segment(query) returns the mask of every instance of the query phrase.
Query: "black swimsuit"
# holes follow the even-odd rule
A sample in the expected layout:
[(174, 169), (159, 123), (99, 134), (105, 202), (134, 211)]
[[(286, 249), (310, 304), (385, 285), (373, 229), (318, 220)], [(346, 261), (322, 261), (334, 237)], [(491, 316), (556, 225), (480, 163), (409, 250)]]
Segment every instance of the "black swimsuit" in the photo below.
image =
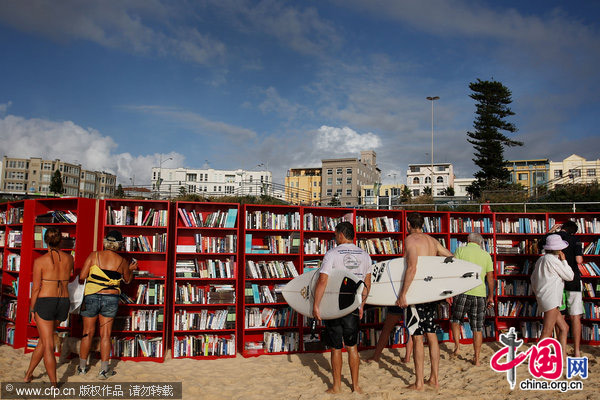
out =
[[(67, 320), (70, 306), (69, 297), (38, 297), (33, 310), (43, 319), (49, 321), (53, 321), (55, 320), (62, 321)], [(68, 280), (58, 280), (42, 279), (42, 281), (48, 281), (57, 282), (60, 296), (62, 289), (61, 282), (68, 282)], [(51, 254), (52, 262), (54, 266), (54, 260)], [(50, 253), (57, 250), (50, 249)], [(60, 262), (60, 254), (57, 252)]]

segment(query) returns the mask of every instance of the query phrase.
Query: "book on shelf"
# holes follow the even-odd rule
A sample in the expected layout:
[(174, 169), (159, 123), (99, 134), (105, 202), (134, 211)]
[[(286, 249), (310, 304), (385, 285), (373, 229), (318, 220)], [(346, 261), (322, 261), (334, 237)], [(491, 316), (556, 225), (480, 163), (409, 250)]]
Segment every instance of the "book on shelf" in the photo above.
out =
[(77, 216), (73, 212), (69, 210), (65, 211), (59, 210), (54, 210), (43, 214), (37, 215), (35, 222), (38, 223), (77, 223)]
[[(596, 217), (589, 218), (581, 217), (576, 218), (570, 218), (571, 221), (573, 221), (577, 224), (578, 230), (577, 232), (581, 234), (595, 234), (600, 233), (600, 218)], [(556, 219), (551, 217), (549, 220), (549, 225), (550, 227), (556, 224)]]
[(231, 356), (235, 355), (235, 335), (215, 335), (205, 334), (194, 336), (195, 335), (177, 336), (174, 338), (173, 349), (173, 357), (178, 358), (178, 357), (215, 356)]
[(593, 286), (591, 282), (582, 282), (584, 295), (588, 297), (592, 297), (592, 298), (596, 297), (596, 293)]
[(356, 217), (356, 232), (401, 232), (401, 225), (400, 220), (385, 216), (375, 217), (369, 217), (358, 215)]
[(292, 278), (298, 276), (298, 273), (294, 264), (293, 261), (282, 261), (278, 260), (266, 261), (259, 261), (247, 260), (246, 271), (246, 275), (248, 278), (261, 279), (286, 278)]
[(224, 260), (216, 259), (199, 260), (193, 259), (178, 259), (176, 262), (175, 274), (176, 278), (199, 278), (222, 279), (230, 279), (234, 277), (236, 264), (233, 260), (228, 258)]
[(126, 251), (133, 252), (166, 252), (167, 248), (167, 233), (157, 233), (151, 236), (140, 235), (138, 236), (126, 236), (124, 239), (124, 246)]
[(450, 216), (450, 233), (493, 233), (493, 225), (491, 219), (487, 217), (480, 219), (475, 219), (468, 217), (456, 217)]
[(589, 319), (600, 319), (600, 305), (599, 303), (589, 302), (585, 302), (583, 303), (584, 309), (584, 318)]
[(600, 255), (600, 238), (599, 240), (595, 242), (591, 242), (586, 245), (583, 244), (585, 243), (581, 243), (582, 247), (582, 251), (583, 255)]
[(357, 246), (364, 250), (370, 254), (400, 254), (402, 251), (402, 241), (391, 237), (381, 238), (357, 239)]
[(586, 263), (578, 264), (578, 267), (582, 276), (600, 276), (600, 267), (594, 262), (591, 261)]
[(329, 250), (336, 246), (335, 240), (331, 239), (322, 238), (316, 237), (311, 238), (305, 238), (304, 243), (304, 254), (325, 254)]
[(223, 309), (211, 310), (203, 309), (199, 311), (177, 310), (173, 318), (173, 329), (177, 331), (200, 330), (218, 330), (235, 329), (235, 320), (232, 321), (227, 315), (231, 314), (235, 315), (235, 306), (229, 306)]
[(546, 234), (546, 224), (545, 220), (522, 217), (512, 220), (510, 218), (506, 218), (503, 220), (497, 217), (496, 224), (496, 233), (509, 233), (532, 234)]
[(168, 211), (159, 209), (151, 208), (145, 210), (143, 205), (139, 205), (131, 207), (124, 205), (118, 209), (114, 209), (112, 206), (108, 205), (106, 211), (106, 225), (117, 225), (124, 226), (128, 225), (133, 226), (146, 226), (163, 227), (168, 225)]
[(202, 212), (193, 210), (187, 210), (184, 208), (178, 208), (178, 214), (185, 227), (225, 228), (234, 228), (237, 217), (238, 208), (231, 208), (227, 210), (218, 210), (207, 214), (203, 216)]
[(442, 218), (440, 217), (434, 217), (424, 216), (423, 232), (428, 233), (441, 233), (442, 231)]
[(246, 216), (246, 228), (249, 229), (278, 230), (300, 230), (300, 216), (298, 211), (282, 214), (278, 214), (273, 212), (260, 210), (253, 211), (247, 211)]
[(322, 216), (316, 215), (310, 212), (304, 212), (304, 230), (319, 231), (335, 231), (335, 227), (342, 222), (349, 222), (353, 223), (353, 213), (351, 212), (339, 217)]

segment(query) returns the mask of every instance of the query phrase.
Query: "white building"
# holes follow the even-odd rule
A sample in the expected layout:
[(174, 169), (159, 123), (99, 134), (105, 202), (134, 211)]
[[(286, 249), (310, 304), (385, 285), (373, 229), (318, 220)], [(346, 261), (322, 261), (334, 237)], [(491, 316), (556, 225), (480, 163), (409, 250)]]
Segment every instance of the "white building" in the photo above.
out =
[(457, 197), (462, 197), (467, 198), (470, 196), (466, 189), (469, 186), (475, 181), (475, 178), (454, 178), (454, 196)]
[(554, 189), (555, 185), (568, 184), (587, 184), (600, 181), (600, 159), (590, 160), (589, 161), (582, 157), (575, 154), (572, 155), (559, 162), (551, 161), (549, 163), (549, 174), (548, 189)]
[(166, 168), (152, 167), (152, 191), (161, 198), (174, 197), (180, 194), (183, 188), (186, 193), (192, 193), (209, 196), (233, 196), (248, 195), (253, 196), (272, 195), (272, 175), (270, 171), (249, 171), (240, 169), (236, 170), (197, 169), (177, 168)]
[(409, 164), (409, 167), (407, 171), (407, 182), (406, 186), (411, 190), (413, 197), (423, 195), (426, 187), (432, 188), (432, 194), (434, 197), (439, 196), (443, 196), (443, 191), (450, 186), (454, 186), (454, 181), (455, 177), (453, 171), (453, 165), (450, 163), (433, 163), (433, 172), (430, 164)]

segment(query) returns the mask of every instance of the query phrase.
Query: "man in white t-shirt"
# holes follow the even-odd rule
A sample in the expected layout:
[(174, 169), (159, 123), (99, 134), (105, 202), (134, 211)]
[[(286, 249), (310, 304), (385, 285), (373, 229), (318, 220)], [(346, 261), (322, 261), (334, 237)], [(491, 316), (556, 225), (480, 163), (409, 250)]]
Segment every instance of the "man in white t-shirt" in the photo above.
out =
[(333, 381), (333, 386), (326, 391), (330, 393), (339, 393), (341, 388), (342, 350), (345, 345), (348, 353), (352, 382), (352, 391), (359, 393), (363, 393), (358, 384), (359, 370), (359, 358), (357, 346), (360, 319), (362, 318), (364, 305), (371, 285), (372, 262), (369, 255), (353, 243), (355, 233), (353, 225), (348, 222), (342, 222), (335, 227), (335, 239), (338, 246), (328, 251), (324, 257), (315, 291), (315, 298), (313, 308), (313, 316), (320, 321), (320, 303), (327, 284), (328, 276), (332, 270), (344, 268), (353, 273), (364, 282), (365, 288), (362, 293), (362, 302), (357, 310), (346, 316), (337, 319), (324, 321), (325, 330), (331, 349), (331, 358)]

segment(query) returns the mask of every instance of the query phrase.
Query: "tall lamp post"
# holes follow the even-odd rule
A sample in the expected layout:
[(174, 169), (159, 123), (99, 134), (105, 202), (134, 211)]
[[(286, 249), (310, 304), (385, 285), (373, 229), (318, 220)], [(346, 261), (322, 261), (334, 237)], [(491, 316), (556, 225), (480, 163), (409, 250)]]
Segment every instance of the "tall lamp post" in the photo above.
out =
[(425, 98), (431, 102), (431, 178), (430, 176), (431, 182), (431, 196), (434, 197), (434, 171), (433, 167), (434, 163), (434, 144), (433, 146), (434, 140), (434, 101), (439, 100), (440, 96), (429, 96)]
[(164, 160), (162, 160), (162, 154), (160, 155), (159, 164), (159, 169), (157, 183), (157, 189), (159, 200), (160, 198), (160, 186), (162, 182), (161, 174), (162, 168), (162, 164), (165, 162), (173, 159), (174, 158), (170, 157)]

